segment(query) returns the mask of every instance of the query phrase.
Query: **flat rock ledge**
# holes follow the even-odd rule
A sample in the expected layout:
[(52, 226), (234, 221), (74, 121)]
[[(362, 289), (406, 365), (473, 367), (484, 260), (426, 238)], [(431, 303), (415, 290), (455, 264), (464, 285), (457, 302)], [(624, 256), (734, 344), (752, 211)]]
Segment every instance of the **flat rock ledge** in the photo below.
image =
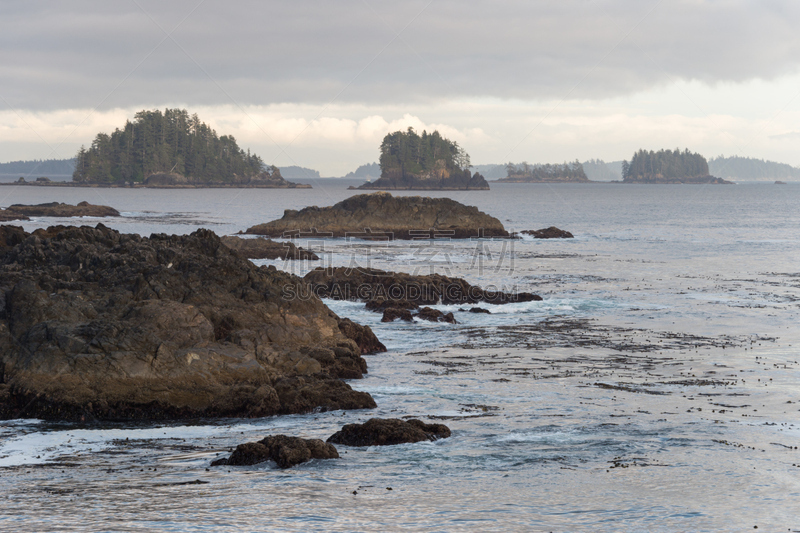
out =
[(247, 239), (235, 236), (225, 236), (221, 238), (222, 243), (231, 249), (236, 251), (248, 259), (272, 259), (295, 260), (319, 260), (319, 258), (315, 253), (297, 246), (291, 242), (278, 242), (265, 238), (260, 237)]
[(498, 291), (487, 290), (471, 285), (463, 279), (434, 274), (421, 276), (369, 268), (354, 268), (344, 267), (326, 268), (318, 267), (307, 274), (303, 279), (309, 285), (308, 292), (319, 297), (341, 300), (366, 301), (368, 309), (379, 312), (389, 308), (406, 309), (416, 309), (422, 306), (430, 305), (475, 304), (481, 302), (500, 304), (543, 300), (541, 296), (526, 292), (509, 293)]
[(55, 202), (32, 205), (14, 204), (2, 211), (2, 216), (41, 217), (113, 217), (120, 216), (120, 212), (110, 206), (94, 205), (84, 201), (74, 205)]
[(498, 219), (480, 211), (475, 206), (468, 206), (447, 198), (435, 198), (415, 196), (407, 197), (395, 197), (385, 191), (376, 193), (355, 195), (332, 206), (322, 208), (314, 206), (299, 210), (285, 210), (283, 218), (248, 228), (244, 233), (276, 237), (313, 236), (318, 237), (344, 237), (376, 240), (442, 238), (510, 237), (508, 233)]
[(258, 464), (271, 460), (275, 462), (279, 468), (286, 469), (313, 459), (330, 459), (339, 458), (339, 454), (334, 446), (319, 439), (305, 439), (283, 435), (276, 435), (267, 437), (255, 443), (247, 443), (238, 445), (230, 457), (212, 461), (211, 466), (242, 466)]
[(0, 419), (29, 418), (81, 421), (182, 419), (212, 417), (257, 417), (315, 411), (375, 408), (371, 395), (353, 390), (343, 379), (359, 379), (368, 369), (362, 354), (385, 350), (369, 328), (336, 316), (319, 298), (297, 296), (306, 284), (299, 278), (271, 267), (259, 267), (227, 248), (213, 232), (202, 229), (184, 236), (122, 234), (99, 224), (95, 227), (54, 226), (29, 233), (18, 227), (0, 225)]
[(362, 424), (348, 424), (343, 426), (341, 430), (328, 438), (326, 442), (331, 443), (350, 446), (375, 446), (392, 445), (425, 441), (433, 441), (451, 436), (450, 428), (442, 424), (428, 424), (416, 419), (405, 420), (397, 419), (385, 419), (373, 418)]
[(568, 231), (560, 229), (554, 226), (537, 230), (525, 230), (520, 233), (530, 235), (537, 239), (567, 238), (574, 238), (573, 234)]

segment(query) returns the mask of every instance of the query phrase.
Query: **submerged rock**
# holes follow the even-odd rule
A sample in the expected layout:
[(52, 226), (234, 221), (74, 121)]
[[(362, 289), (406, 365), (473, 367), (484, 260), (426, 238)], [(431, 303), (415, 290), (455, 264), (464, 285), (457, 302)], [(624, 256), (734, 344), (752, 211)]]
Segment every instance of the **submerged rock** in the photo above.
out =
[(375, 408), (374, 400), (366, 393), (354, 391), (338, 378), (359, 378), (367, 368), (361, 354), (385, 349), (369, 328), (338, 317), (315, 296), (301, 297), (302, 279), (270, 267), (258, 267), (224, 246), (214, 233), (201, 229), (188, 236), (153, 235), (149, 238), (121, 234), (100, 224), (95, 227), (53, 227), (30, 234), (5, 226), (0, 233), (0, 350), (0, 418), (33, 417), (64, 420), (185, 418), (215, 416), (257, 417), (315, 410)]
[(74, 206), (67, 204), (55, 202), (33, 205), (14, 204), (5, 209), (2, 213), (21, 215), (27, 217), (81, 217), (85, 216), (96, 217), (105, 217), (120, 216), (119, 211), (108, 206), (97, 205), (93, 205), (83, 201)]
[(547, 228), (536, 230), (525, 230), (520, 233), (531, 235), (535, 238), (539, 239), (562, 238), (573, 238), (573, 234), (567, 231), (558, 228), (553, 226)]
[(328, 438), (326, 442), (351, 446), (367, 446), (390, 445), (423, 441), (432, 441), (451, 436), (450, 428), (442, 424), (427, 424), (419, 420), (413, 419), (406, 421), (398, 419), (383, 419), (373, 418), (362, 424), (348, 424), (343, 426), (341, 430)]
[(315, 253), (296, 246), (291, 242), (278, 242), (263, 238), (246, 239), (234, 236), (225, 236), (220, 238), (224, 245), (238, 252), (245, 257), (249, 259), (319, 260), (319, 258)]
[(248, 228), (245, 233), (275, 237), (311, 234), (322, 237), (348, 237), (383, 240), (400, 239), (441, 238), (506, 237), (510, 236), (498, 219), (479, 211), (476, 207), (464, 205), (448, 198), (410, 197), (395, 197), (385, 191), (371, 194), (356, 195), (329, 207), (308, 207), (301, 210), (286, 210), (281, 219)]
[(285, 469), (308, 461), (312, 459), (326, 459), (339, 458), (339, 454), (334, 446), (319, 439), (305, 439), (283, 435), (276, 435), (267, 437), (255, 443), (239, 444), (229, 458), (223, 458), (212, 462), (210, 466), (231, 465), (252, 465), (271, 460), (275, 462), (279, 468)]

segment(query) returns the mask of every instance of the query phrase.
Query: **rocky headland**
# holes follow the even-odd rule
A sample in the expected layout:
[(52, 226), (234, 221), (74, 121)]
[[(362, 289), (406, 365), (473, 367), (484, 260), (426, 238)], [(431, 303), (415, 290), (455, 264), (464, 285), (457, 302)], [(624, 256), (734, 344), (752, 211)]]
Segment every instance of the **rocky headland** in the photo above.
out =
[(299, 210), (285, 210), (283, 218), (248, 228), (244, 233), (276, 237), (288, 237), (302, 235), (313, 235), (323, 237), (348, 237), (383, 240), (400, 239), (498, 237), (509, 237), (508, 233), (498, 219), (480, 211), (475, 206), (468, 206), (447, 198), (411, 197), (395, 197), (385, 191), (353, 196), (332, 206), (322, 208), (314, 206)]
[(291, 242), (278, 242), (265, 238), (257, 238), (247, 239), (235, 236), (223, 236), (221, 239), (222, 243), (231, 249), (236, 251), (248, 259), (273, 259), (296, 260), (319, 260), (319, 258), (315, 253), (297, 246)]
[(0, 418), (39, 418), (57, 420), (139, 419), (144, 420), (226, 416), (253, 417), (318, 410), (374, 408), (375, 403), (369, 394), (352, 390), (342, 379), (359, 378), (367, 370), (363, 353), (384, 349), (369, 328), (338, 317), (316, 297), (288, 297), (291, 288), (298, 294), (306, 282), (272, 267), (258, 267), (224, 245), (212, 231), (198, 230), (189, 236), (152, 235), (148, 238), (120, 233), (99, 224), (95, 227), (52, 227), (29, 233), (13, 226), (0, 227)]
[(89, 204), (86, 200), (74, 205), (55, 202), (32, 205), (14, 204), (1, 211), (0, 212), (0, 221), (23, 220), (27, 220), (31, 217), (60, 217), (64, 218), (71, 217), (109, 217), (120, 216), (119, 210), (106, 206)]

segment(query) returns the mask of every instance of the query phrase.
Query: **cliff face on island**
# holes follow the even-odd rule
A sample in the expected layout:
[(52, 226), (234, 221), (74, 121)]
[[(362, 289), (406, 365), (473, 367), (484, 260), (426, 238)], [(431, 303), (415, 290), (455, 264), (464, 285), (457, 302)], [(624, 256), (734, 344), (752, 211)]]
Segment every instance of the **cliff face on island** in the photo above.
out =
[(360, 378), (367, 368), (361, 353), (384, 349), (368, 328), (338, 317), (316, 297), (286, 297), (302, 293), (302, 280), (271, 267), (257, 267), (222, 244), (217, 236), (205, 229), (186, 236), (153, 235), (149, 238), (122, 234), (100, 225), (96, 227), (53, 227), (28, 234), (20, 228), (0, 225), (0, 418), (38, 418), (67, 420), (184, 418), (218, 416), (264, 416), (314, 410), (370, 408), (376, 404), (368, 394), (354, 391), (339, 378)]
[(510, 236), (498, 219), (480, 211), (476, 207), (464, 205), (447, 198), (411, 197), (395, 197), (385, 191), (377, 193), (356, 195), (329, 207), (308, 207), (301, 210), (286, 210), (283, 218), (248, 228), (245, 233), (275, 237), (309, 234), (317, 234), (322, 237), (347, 237), (388, 240), (393, 239), (440, 238), (503, 237)]
[(275, 188), (296, 187), (309, 188), (309, 186), (290, 183), (282, 178), (278, 169), (274, 166), (266, 169), (260, 157), (240, 148), (232, 135), (217, 136), (216, 131), (183, 109), (166, 109), (163, 113), (159, 110), (137, 112), (133, 121), (127, 121), (122, 129), (116, 129), (111, 135), (99, 133), (88, 149), (81, 148), (76, 157), (73, 183), (112, 186), (143, 185), (153, 187), (252, 187)]
[(399, 131), (386, 135), (381, 145), (380, 167), (381, 175), (376, 181), (363, 183), (358, 189), (379, 190), (489, 190), (489, 185), (479, 173), (471, 174), (469, 154), (457, 144), (441, 136), (437, 130), (430, 134), (425, 131), (419, 136), (411, 127), (405, 132)]

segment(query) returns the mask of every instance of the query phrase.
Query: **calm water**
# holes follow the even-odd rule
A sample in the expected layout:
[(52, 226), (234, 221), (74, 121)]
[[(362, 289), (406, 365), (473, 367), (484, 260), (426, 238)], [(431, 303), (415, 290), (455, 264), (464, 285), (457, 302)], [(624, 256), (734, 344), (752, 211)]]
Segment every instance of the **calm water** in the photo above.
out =
[[(499, 307), (484, 304), (493, 314), (471, 314), (450, 306), (460, 324), (383, 324), (358, 303), (328, 302), (337, 313), (371, 325), (390, 352), (368, 357), (369, 375), (350, 384), (375, 396), (378, 410), (189, 424), (78, 426), (20, 420), (0, 424), (0, 529), (27, 531), (55, 530), (474, 531), (742, 531), (800, 531), (800, 285), (800, 185), (742, 184), (736, 186), (506, 185), (484, 192), (442, 194), (495, 215), (512, 231), (556, 225), (577, 235), (571, 240), (364, 243), (339, 239), (300, 243), (322, 251), (322, 262), (274, 264), (299, 274), (321, 264), (366, 266), (422, 273), (435, 271), (465, 278), (475, 284), (538, 292), (545, 301)], [(225, 235), (281, 216), (284, 209), (328, 205), (354, 194), (339, 180), (317, 182), (313, 190), (142, 190), (0, 187), (0, 204), (86, 201), (115, 206), (124, 216), (102, 222), (127, 233), (187, 233), (203, 226)], [(341, 460), (312, 462), (285, 472), (271, 464), (206, 470), (210, 461), (239, 443), (276, 433), (325, 438), (344, 424), (374, 417), (416, 416), (450, 425), (454, 436), (439, 442), (366, 449), (339, 447)], [(71, 220), (25, 222), (27, 230)]]

